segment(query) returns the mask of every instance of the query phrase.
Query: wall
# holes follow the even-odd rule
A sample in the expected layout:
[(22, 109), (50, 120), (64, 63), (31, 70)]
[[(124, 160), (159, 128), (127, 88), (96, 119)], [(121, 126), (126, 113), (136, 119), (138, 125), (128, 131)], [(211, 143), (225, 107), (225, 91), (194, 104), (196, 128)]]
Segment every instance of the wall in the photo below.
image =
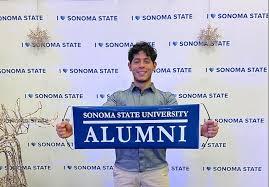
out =
[[(1, 187), (6, 185), (4, 177), (8, 171), (6, 165), (6, 144), (10, 147), (15, 147), (16, 156), (21, 152), (23, 166), (17, 167), (21, 173), (17, 181), (23, 181), (24, 175), (29, 187), (90, 186), (112, 186), (112, 168), (115, 157), (113, 150), (70, 150), (66, 141), (58, 138), (54, 127), (45, 123), (31, 123), (44, 118), (52, 121), (53, 126), (64, 116), (66, 108), (73, 105), (100, 106), (116, 90), (129, 88), (132, 78), (127, 66), (127, 51), (133, 43), (143, 40), (150, 42), (158, 51), (158, 68), (152, 77), (156, 87), (175, 94), (179, 103), (204, 103), (213, 119), (219, 121), (220, 129), (219, 135), (205, 144), (206, 138), (201, 138), (201, 150), (168, 150), (167, 157), (169, 163), (171, 187), (183, 186), (188, 187), (232, 187), (241, 186), (248, 187), (257, 186), (264, 187), (268, 186), (268, 36), (268, 1), (264, 0), (251, 1), (247, 0), (230, 1), (160, 0), (137, 1), (123, 0), (94, 0), (90, 1), (66, 0), (53, 1), (49, 0), (38, 1), (30, 0), (9, 0), (0, 2), (0, 102), (8, 111), (10, 118), (17, 119), (11, 123), (4, 114), (2, 107), (1, 126), (9, 126), (9, 132), (15, 132), (11, 125), (21, 125), (12, 110), (29, 120), (20, 127), (24, 133), (16, 136), (20, 146), (20, 151), (14, 143), (4, 143), (4, 128), (0, 130), (0, 169)], [(217, 46), (208, 48), (197, 45), (197, 38), (201, 29), (206, 28), (209, 21), (221, 36)], [(49, 40), (44, 47), (34, 47), (27, 35), (38, 26), (48, 32)], [(41, 102), (42, 108), (27, 118), (27, 113), (33, 113)], [(204, 109), (201, 113), (202, 120), (208, 117)], [(66, 116), (72, 120), (71, 110), (68, 110)], [(16, 107), (16, 101), (20, 97), (20, 107)], [(73, 136), (69, 140), (72, 148)]]

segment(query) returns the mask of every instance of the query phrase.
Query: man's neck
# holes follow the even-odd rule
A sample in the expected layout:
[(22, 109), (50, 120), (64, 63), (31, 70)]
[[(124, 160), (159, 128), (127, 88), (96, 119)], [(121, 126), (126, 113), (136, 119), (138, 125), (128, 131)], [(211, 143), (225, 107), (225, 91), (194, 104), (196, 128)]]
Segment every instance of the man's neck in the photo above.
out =
[(142, 92), (146, 89), (150, 87), (152, 83), (150, 82), (152, 81), (144, 82), (140, 82), (134, 81), (135, 86), (139, 88), (141, 91)]

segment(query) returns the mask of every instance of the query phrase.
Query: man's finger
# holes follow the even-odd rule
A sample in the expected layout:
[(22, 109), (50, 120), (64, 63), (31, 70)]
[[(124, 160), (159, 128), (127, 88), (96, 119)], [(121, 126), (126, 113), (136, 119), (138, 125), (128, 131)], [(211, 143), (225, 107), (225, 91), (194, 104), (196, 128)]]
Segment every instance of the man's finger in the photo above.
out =
[(67, 132), (66, 131), (66, 129), (60, 129), (56, 132), (63, 133)]
[(66, 124), (64, 123), (60, 123), (56, 125), (56, 128), (64, 128)]

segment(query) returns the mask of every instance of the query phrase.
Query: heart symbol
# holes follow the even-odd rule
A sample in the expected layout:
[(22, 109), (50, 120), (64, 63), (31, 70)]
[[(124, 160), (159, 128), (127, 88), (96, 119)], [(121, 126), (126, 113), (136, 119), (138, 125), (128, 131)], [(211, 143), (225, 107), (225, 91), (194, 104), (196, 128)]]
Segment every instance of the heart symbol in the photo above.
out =
[(31, 145), (34, 146), (37, 144), (33, 142), (32, 141)]
[(100, 97), (103, 98), (106, 96), (104, 94), (100, 94)]
[(101, 47), (103, 47), (103, 43), (99, 43), (97, 44)]
[(68, 169), (72, 169), (72, 166), (67, 166)]
[(214, 70), (214, 68), (209, 68), (209, 69), (212, 73)]
[(65, 16), (60, 16), (60, 17), (63, 21), (65, 18)]
[(211, 167), (206, 167), (209, 172), (211, 169)]
[(31, 99), (33, 96), (33, 94), (28, 94), (28, 95)]
[(174, 41), (172, 42), (174, 46), (177, 46), (178, 42)]
[(211, 16), (211, 18), (215, 18), (216, 16), (216, 14), (210, 14)]
[(26, 47), (29, 47), (30, 45), (31, 44), (27, 42), (25, 43)]
[(138, 20), (140, 19), (140, 16), (135, 16), (135, 19)]
[(63, 69), (63, 72), (66, 73), (67, 73), (68, 69)]

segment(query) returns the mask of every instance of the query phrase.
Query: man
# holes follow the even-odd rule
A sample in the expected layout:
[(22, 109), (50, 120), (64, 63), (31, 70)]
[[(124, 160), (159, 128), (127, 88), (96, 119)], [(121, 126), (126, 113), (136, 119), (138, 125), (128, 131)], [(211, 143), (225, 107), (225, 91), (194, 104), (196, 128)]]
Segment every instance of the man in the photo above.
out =
[[(107, 106), (135, 106), (158, 105), (177, 105), (177, 102), (174, 96), (169, 92), (164, 92), (155, 88), (154, 84), (151, 81), (151, 76), (157, 65), (156, 61), (157, 55), (156, 50), (147, 43), (145, 42), (138, 42), (128, 51), (129, 69), (133, 75), (134, 80), (129, 89), (122, 91), (118, 91), (111, 95), (104, 105)], [(166, 149), (116, 149), (116, 159), (113, 173), (114, 179), (114, 187), (169, 187), (168, 169), (168, 165), (166, 161)], [(210, 138), (216, 136), (219, 127), (216, 122), (209, 120), (201, 126), (201, 135)], [(66, 138), (71, 136), (73, 132), (70, 124), (66, 122), (59, 123), (56, 128), (58, 135), (62, 138)]]

